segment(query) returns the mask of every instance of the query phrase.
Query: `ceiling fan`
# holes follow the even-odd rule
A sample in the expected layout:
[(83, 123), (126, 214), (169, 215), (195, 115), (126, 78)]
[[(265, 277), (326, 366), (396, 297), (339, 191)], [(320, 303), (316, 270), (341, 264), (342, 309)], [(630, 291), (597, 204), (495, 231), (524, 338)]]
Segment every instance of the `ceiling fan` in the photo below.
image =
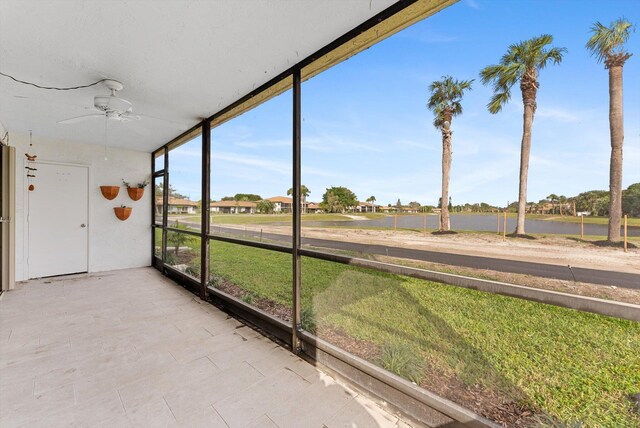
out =
[(62, 124), (70, 124), (75, 123), (92, 118), (106, 118), (117, 121), (124, 122), (128, 122), (134, 120), (140, 120), (140, 115), (133, 114), (133, 106), (131, 102), (125, 99), (116, 96), (116, 92), (123, 89), (122, 83), (114, 80), (105, 80), (103, 84), (111, 91), (111, 95), (96, 95), (94, 98), (94, 108), (100, 113), (95, 113), (66, 119), (56, 122)]

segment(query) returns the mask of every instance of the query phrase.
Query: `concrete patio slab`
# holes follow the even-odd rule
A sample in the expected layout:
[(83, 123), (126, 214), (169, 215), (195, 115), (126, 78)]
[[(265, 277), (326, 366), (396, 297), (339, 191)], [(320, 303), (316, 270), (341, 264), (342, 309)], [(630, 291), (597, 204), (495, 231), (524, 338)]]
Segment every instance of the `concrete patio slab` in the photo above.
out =
[(342, 382), (334, 379), (218, 309), (202, 301), (150, 267), (102, 273), (35, 280), (20, 284), (0, 300), (0, 423), (1, 427), (219, 427), (224, 428), (247, 427), (373, 427), (410, 428), (409, 424)]

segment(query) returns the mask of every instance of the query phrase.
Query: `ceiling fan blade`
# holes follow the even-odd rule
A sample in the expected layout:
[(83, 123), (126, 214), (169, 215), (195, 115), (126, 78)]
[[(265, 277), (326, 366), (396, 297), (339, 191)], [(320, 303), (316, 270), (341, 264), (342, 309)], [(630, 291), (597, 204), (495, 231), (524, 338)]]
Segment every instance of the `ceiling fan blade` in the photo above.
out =
[(138, 121), (142, 118), (138, 115), (129, 113), (123, 113), (120, 117), (121, 121), (124, 122), (134, 121)]
[(67, 124), (76, 123), (84, 120), (90, 118), (99, 117), (103, 117), (106, 115), (102, 114), (90, 114), (92, 115), (87, 115), (66, 119), (56, 122), (59, 124)]

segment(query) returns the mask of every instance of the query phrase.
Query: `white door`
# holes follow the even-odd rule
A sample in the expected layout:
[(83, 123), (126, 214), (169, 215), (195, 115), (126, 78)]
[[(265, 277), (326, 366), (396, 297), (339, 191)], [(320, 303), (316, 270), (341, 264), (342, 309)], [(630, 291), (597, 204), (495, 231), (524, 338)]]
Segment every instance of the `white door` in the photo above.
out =
[(37, 168), (36, 177), (32, 179), (35, 189), (28, 192), (28, 215), (27, 219), (28, 237), (28, 266), (29, 278), (34, 278), (84, 272), (88, 270), (88, 167), (41, 163), (35, 163), (30, 166)]

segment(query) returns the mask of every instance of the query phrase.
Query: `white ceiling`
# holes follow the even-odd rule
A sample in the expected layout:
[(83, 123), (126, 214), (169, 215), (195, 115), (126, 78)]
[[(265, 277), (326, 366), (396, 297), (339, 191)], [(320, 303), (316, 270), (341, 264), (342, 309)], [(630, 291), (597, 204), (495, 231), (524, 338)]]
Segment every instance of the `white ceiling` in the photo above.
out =
[[(0, 0), (0, 71), (39, 85), (64, 87), (88, 84), (105, 77), (116, 79), (125, 85), (117, 95), (134, 103), (134, 112), (167, 120), (143, 117), (139, 122), (124, 123), (108, 121), (109, 145), (151, 152), (208, 116), (235, 101), (392, 4), (397, 0), (122, 0), (118, 1), (48, 0), (37, 1)], [(103, 85), (72, 91), (44, 90), (16, 83), (0, 75), (0, 120), (11, 133), (25, 134), (32, 130), (35, 136), (97, 144), (105, 143), (104, 119), (95, 118), (72, 124), (56, 124), (60, 120), (92, 113), (94, 95), (109, 93)]]

